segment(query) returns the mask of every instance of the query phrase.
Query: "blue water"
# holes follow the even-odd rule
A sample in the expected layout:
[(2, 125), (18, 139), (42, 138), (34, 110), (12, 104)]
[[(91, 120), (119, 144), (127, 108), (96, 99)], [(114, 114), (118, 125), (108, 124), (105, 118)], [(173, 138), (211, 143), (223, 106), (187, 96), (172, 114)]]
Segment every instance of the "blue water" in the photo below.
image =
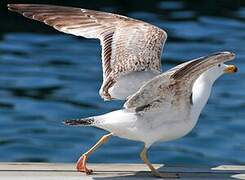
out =
[[(118, 101), (105, 102), (100, 98), (98, 91), (102, 81), (102, 76), (99, 41), (75, 37), (56, 32), (47, 34), (38, 29), (33, 33), (22, 27), (26, 32), (15, 32), (11, 31), (1, 33), (0, 44), (0, 161), (27, 161), (50, 162), (75, 162), (80, 154), (85, 151), (97, 141), (106, 132), (92, 127), (78, 128), (64, 126), (61, 122), (66, 119), (89, 116), (108, 112), (120, 108), (123, 102)], [(229, 15), (209, 15), (202, 13), (197, 9), (189, 7), (179, 1), (166, 1), (158, 3), (154, 10), (129, 10), (126, 15), (148, 21), (166, 30), (169, 35), (162, 57), (163, 68), (166, 70), (181, 62), (219, 51), (228, 50), (235, 52), (238, 56), (234, 62), (239, 68), (239, 73), (231, 75), (226, 75), (220, 78), (215, 85), (208, 104), (205, 108), (195, 129), (185, 137), (171, 142), (154, 144), (149, 153), (151, 161), (155, 163), (216, 165), (217, 164), (245, 164), (245, 158), (245, 60), (245, 7), (242, 6), (229, 11)], [(110, 141), (92, 155), (89, 162), (141, 162), (138, 154), (142, 147), (141, 143), (113, 137)], [(115, 7), (107, 8), (115, 11)], [(49, 27), (41, 26), (48, 29)]]

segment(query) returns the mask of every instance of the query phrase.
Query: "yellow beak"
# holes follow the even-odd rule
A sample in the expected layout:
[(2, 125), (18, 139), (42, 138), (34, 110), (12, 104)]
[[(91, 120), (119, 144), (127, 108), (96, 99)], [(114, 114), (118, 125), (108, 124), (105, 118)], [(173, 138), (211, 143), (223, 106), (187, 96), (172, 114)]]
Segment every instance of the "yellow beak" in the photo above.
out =
[(238, 68), (234, 65), (227, 65), (229, 66), (225, 68), (224, 71), (226, 73), (234, 73), (238, 71)]

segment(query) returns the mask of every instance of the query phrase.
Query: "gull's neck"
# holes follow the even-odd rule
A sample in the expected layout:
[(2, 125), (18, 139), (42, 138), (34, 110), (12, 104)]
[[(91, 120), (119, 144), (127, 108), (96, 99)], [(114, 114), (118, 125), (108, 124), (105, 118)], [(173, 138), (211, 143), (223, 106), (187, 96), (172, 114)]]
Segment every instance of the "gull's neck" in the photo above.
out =
[(192, 111), (192, 117), (194, 125), (195, 125), (198, 119), (200, 114), (207, 102), (211, 92), (212, 86), (214, 82), (214, 80), (210, 80), (210, 78), (208, 78), (208, 72), (204, 72), (195, 82), (193, 86), (192, 93), (193, 102)]

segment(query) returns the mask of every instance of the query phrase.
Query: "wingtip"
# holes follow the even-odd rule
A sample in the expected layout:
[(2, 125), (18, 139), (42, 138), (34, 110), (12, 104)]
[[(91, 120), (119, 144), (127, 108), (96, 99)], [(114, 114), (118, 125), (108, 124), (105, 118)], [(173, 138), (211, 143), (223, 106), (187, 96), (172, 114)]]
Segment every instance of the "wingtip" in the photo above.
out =
[(66, 120), (62, 122), (62, 124), (67, 125), (75, 125), (74, 122), (74, 120)]
[(15, 11), (19, 9), (21, 6), (22, 8), (24, 4), (7, 4), (7, 6), (8, 10)]
[(7, 4), (7, 7), (10, 8), (14, 5), (16, 4)]
[(13, 9), (13, 5), (15, 4), (7, 4), (7, 6), (8, 10), (12, 10)]
[(223, 51), (222, 54), (229, 56), (233, 58), (235, 58), (236, 54), (234, 52), (228, 51)]
[(226, 60), (227, 61), (233, 60), (235, 57), (236, 56), (235, 53), (234, 53), (230, 51), (220, 51), (222, 52), (217, 52), (209, 55), (207, 56), (201, 57), (206, 59), (207, 58), (221, 58)]
[(227, 59), (228, 60), (233, 60), (235, 57), (236, 56), (234, 52), (228, 51), (222, 51), (221, 53), (220, 51), (220, 56)]
[(7, 7), (10, 8), (16, 8), (22, 5), (20, 4), (7, 4)]
[(95, 120), (94, 117), (90, 117), (88, 118), (76, 119), (66, 120), (63, 122), (65, 125), (76, 126), (76, 125), (85, 126), (89, 126), (93, 124)]
[(30, 7), (39, 5), (37, 4), (7, 4), (7, 7), (9, 10), (16, 11)]

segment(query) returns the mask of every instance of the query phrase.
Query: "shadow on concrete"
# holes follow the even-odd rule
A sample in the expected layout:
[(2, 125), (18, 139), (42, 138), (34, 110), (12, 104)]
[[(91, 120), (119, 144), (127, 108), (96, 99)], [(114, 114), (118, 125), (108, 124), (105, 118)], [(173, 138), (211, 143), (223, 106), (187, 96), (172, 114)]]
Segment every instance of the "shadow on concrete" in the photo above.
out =
[[(185, 169), (181, 169), (178, 171), (168, 170), (170, 169), (164, 166), (162, 166), (157, 170), (160, 171), (163, 176), (162, 178), (158, 178), (152, 175), (153, 174), (149, 171), (129, 172), (122, 172), (124, 171), (116, 172), (113, 177), (111, 172), (103, 172), (103, 174), (99, 173), (101, 172), (94, 173), (94, 175), (99, 177), (94, 177), (91, 179), (98, 180), (104, 179), (109, 180), (121, 180), (136, 179), (140, 179), (149, 180), (154, 179), (175, 180), (181, 179), (190, 180), (198, 180), (196, 179), (205, 180), (216, 180), (220, 179), (224, 180), (239, 179), (245, 179), (245, 175), (241, 176), (240, 175), (239, 173), (228, 171), (226, 172), (214, 171), (210, 168), (196, 168), (190, 167), (187, 171), (185, 167)], [(176, 175), (177, 173), (180, 177), (168, 177), (168, 175)], [(103, 177), (99, 176), (103, 175)], [(166, 176), (163, 175), (165, 174)]]

